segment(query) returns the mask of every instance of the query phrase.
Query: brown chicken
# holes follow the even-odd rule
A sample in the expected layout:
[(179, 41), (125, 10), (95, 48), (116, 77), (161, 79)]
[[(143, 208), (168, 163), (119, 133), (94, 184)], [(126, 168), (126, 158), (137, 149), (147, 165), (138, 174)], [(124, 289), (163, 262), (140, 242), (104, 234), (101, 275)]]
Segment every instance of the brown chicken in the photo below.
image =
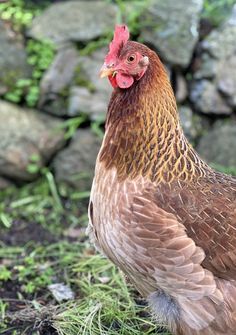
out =
[(158, 322), (166, 324), (174, 335), (231, 335), (236, 334), (236, 179), (214, 171), (198, 155), (187, 141), (180, 126), (175, 99), (167, 74), (156, 53), (144, 45), (129, 40), (129, 33), (127, 27), (123, 25), (116, 27), (113, 40), (101, 71), (101, 77), (108, 76), (114, 90), (108, 107), (105, 136), (97, 159), (89, 211), (90, 220), (89, 229), (95, 243), (101, 251), (127, 275), (140, 293), (147, 299)]

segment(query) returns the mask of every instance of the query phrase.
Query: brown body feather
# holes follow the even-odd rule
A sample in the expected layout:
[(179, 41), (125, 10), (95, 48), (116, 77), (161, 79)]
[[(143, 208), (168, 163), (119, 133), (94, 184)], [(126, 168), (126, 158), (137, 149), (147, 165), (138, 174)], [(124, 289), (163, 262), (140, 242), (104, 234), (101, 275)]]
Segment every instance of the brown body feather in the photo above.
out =
[(174, 96), (166, 73), (157, 55), (145, 46), (129, 41), (122, 52), (137, 47), (150, 58), (150, 66), (142, 79), (126, 90), (117, 88), (113, 93), (108, 110), (105, 136), (97, 161), (90, 206), (90, 226), (95, 242), (104, 253), (128, 275), (141, 294), (148, 299), (153, 310), (159, 321), (166, 323), (175, 335), (217, 335), (222, 334), (231, 335), (236, 334), (236, 179), (214, 171), (201, 159), (187, 141), (180, 125)]

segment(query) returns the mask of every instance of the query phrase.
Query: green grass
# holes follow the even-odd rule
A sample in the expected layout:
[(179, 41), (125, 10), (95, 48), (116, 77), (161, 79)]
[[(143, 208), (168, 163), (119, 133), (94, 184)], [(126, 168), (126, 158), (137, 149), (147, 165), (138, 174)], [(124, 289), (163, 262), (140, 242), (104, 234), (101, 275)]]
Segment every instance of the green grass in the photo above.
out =
[[(14, 187), (8, 189), (8, 190), (0, 192), (0, 227), (10, 228), (15, 221), (22, 220), (29, 223), (33, 223), (41, 225), (46, 229), (58, 236), (62, 233), (65, 228), (69, 228), (79, 223), (80, 224), (86, 221), (87, 217), (83, 219), (83, 214), (87, 213), (87, 205), (89, 194), (88, 190), (74, 190), (61, 184), (60, 185), (56, 185), (53, 175), (48, 169), (43, 169), (41, 177), (37, 181), (27, 184), (20, 188)], [(66, 219), (65, 225), (63, 225), (63, 219), (65, 222), (65, 215)], [(78, 203), (78, 198), (81, 201)]]
[[(126, 284), (124, 277), (120, 272), (111, 262), (95, 252), (85, 236), (84, 229), (87, 224), (87, 200), (89, 192), (82, 190), (76, 192), (61, 185), (56, 185), (50, 171), (46, 171), (39, 180), (18, 188), (14, 187), (0, 194), (0, 232), (1, 236), (0, 249), (0, 295), (6, 291), (10, 291), (11, 300), (4, 293), (0, 303), (0, 333), (2, 334), (11, 328), (11, 334), (18, 335), (32, 331), (35, 325), (35, 335), (44, 333), (44, 327), (52, 327), (56, 329), (59, 335), (96, 334), (106, 334), (110, 335), (121, 334), (134, 335), (155, 333), (156, 326), (152, 321), (142, 300), (131, 286)], [(69, 302), (58, 303), (53, 297), (49, 290), (48, 285), (61, 282), (71, 287), (75, 295), (75, 299)], [(26, 235), (26, 241), (15, 241), (12, 246), (5, 241), (16, 234), (20, 238)], [(66, 233), (72, 229), (78, 234), (75, 239)], [(35, 231), (32, 236), (27, 237), (31, 232)], [(38, 233), (43, 239), (37, 238)], [(21, 305), (18, 309), (13, 307)], [(56, 241), (51, 241), (52, 237)]]
[(224, 166), (219, 164), (211, 164), (212, 167), (216, 170), (220, 172), (234, 176), (236, 176), (236, 167), (231, 166), (227, 167)]
[(148, 334), (155, 330), (156, 326), (151, 321), (149, 317), (141, 317), (142, 313), (146, 312), (146, 308), (135, 303), (133, 297), (134, 293), (131, 287), (127, 286), (123, 277), (114, 265), (99, 255), (89, 256), (82, 257), (81, 261), (73, 266), (74, 277), (78, 277), (74, 281), (80, 289), (80, 293), (82, 297), (79, 304), (71, 306), (55, 318), (54, 325), (60, 335), (76, 334), (107, 334), (111, 335), (120, 334)]
[[(24, 104), (30, 107), (34, 107), (38, 104), (40, 90), (39, 87), (41, 78), (52, 62), (55, 54), (55, 47), (48, 41), (36, 41), (32, 39), (25, 38), (27, 57), (27, 61), (32, 70), (30, 77), (26, 78), (22, 78), (13, 82), (12, 81), (8, 83), (8, 90), (6, 94), (4, 94), (3, 98), (11, 102)], [(33, 2), (21, 0), (11, 0), (0, 3), (0, 18), (10, 24), (13, 30), (19, 32), (24, 32), (26, 28), (30, 26), (34, 17), (40, 14), (44, 8), (48, 5), (47, 1), (41, 1), (41, 5), (36, 6)]]
[[(32, 299), (26, 303), (25, 310), (27, 310), (26, 316), (15, 312), (14, 318), (19, 322), (28, 321), (27, 327), (34, 325), (36, 318), (41, 316), (41, 326), (46, 320), (57, 330), (59, 335), (96, 334), (107, 334), (111, 335), (120, 334), (151, 334), (156, 327), (147, 314), (146, 307), (135, 303), (134, 296), (137, 300), (137, 295), (130, 286), (126, 284), (123, 276), (113, 264), (101, 256), (96, 254), (83, 243), (71, 243), (64, 241), (44, 247), (40, 246), (32, 250), (32, 246), (10, 250), (12, 248), (0, 249), (0, 258), (11, 263), (8, 267), (12, 275), (0, 278), (0, 283), (10, 279), (19, 282), (23, 288), (20, 294), (31, 293), (44, 289), (48, 301), (52, 300), (46, 286), (54, 281), (63, 282), (70, 286), (76, 295), (76, 299), (68, 303), (57, 304), (53, 303), (46, 314), (40, 313), (44, 308), (37, 299)], [(8, 299), (2, 299), (0, 306), (1, 335), (9, 326), (6, 322), (12, 319), (12, 314), (8, 315), (7, 309)]]

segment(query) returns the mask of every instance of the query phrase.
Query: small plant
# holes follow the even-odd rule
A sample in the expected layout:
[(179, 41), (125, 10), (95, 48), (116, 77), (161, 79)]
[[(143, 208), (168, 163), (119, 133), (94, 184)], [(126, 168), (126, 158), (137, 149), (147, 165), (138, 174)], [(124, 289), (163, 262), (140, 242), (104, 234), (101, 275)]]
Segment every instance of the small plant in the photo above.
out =
[(236, 4), (236, 0), (204, 0), (204, 5), (202, 15), (202, 17), (207, 19), (215, 26), (219, 26), (225, 19), (230, 13), (234, 4)]
[(0, 282), (3, 281), (7, 281), (11, 279), (12, 275), (11, 271), (4, 265), (0, 265)]
[(39, 173), (41, 168), (40, 160), (41, 160), (39, 155), (35, 154), (33, 154), (30, 158), (30, 162), (27, 167), (27, 171), (30, 173), (35, 174)]
[[(34, 223), (35, 226), (40, 226), (47, 230), (49, 234), (51, 233), (56, 237), (62, 234), (65, 222), (68, 229), (71, 225), (80, 224), (87, 221), (87, 205), (89, 194), (86, 189), (81, 190), (77, 189), (76, 191), (72, 188), (63, 186), (63, 184), (56, 184), (53, 174), (48, 168), (38, 166), (37, 157), (33, 156), (32, 169), (33, 171), (39, 171), (39, 179), (20, 188), (12, 187), (0, 192), (0, 235), (2, 230), (6, 231), (9, 230), (21, 221)], [(80, 176), (81, 179), (88, 177), (86, 173)]]
[(9, 219), (9, 215), (3, 212), (1, 212), (0, 215), (0, 224), (4, 225), (3, 226), (3, 227), (8, 228), (12, 227), (11, 226), (11, 220)]
[(32, 40), (28, 40), (27, 44), (26, 49), (28, 56), (28, 62), (32, 67), (32, 74), (31, 78), (22, 78), (18, 80), (13, 88), (3, 96), (7, 100), (16, 103), (25, 102), (27, 106), (32, 107), (36, 106), (39, 98), (39, 92), (40, 94), (39, 85), (40, 81), (44, 73), (48, 68), (52, 62), (54, 57), (54, 53), (55, 53), (53, 44), (49, 42), (41, 42)]
[(6, 314), (8, 306), (8, 303), (4, 302), (1, 298), (0, 301), (0, 329), (1, 335), (3, 331), (6, 330), (7, 326), (4, 321), (5, 319)]
[(26, 1), (22, 0), (9, 0), (1, 3), (0, 4), (0, 15), (1, 19), (6, 20), (11, 22), (15, 30), (20, 30), (25, 27), (27, 27), (31, 23), (34, 16), (40, 13), (40, 9), (37, 8), (33, 6), (29, 7), (30, 6), (26, 6)]
[[(48, 41), (43, 41), (45, 42), (40, 41), (28, 40), (26, 49), (28, 56), (28, 62), (33, 68), (32, 74), (32, 78), (27, 82), (26, 80), (25, 85), (26, 91), (25, 98), (26, 104), (31, 107), (35, 106), (37, 104), (39, 97), (39, 85), (40, 81), (43, 76), (44, 72), (48, 69), (54, 59), (55, 51), (54, 45)], [(16, 84), (19, 86), (19, 82)], [(22, 84), (22, 79), (21, 82)]]
[[(9, 88), (8, 92), (3, 96), (7, 100), (16, 103), (25, 103), (27, 106), (32, 107), (36, 106), (39, 98), (39, 83), (44, 73), (49, 67), (54, 57), (55, 52), (53, 44), (47, 41), (37, 41), (30, 39), (26, 41), (26, 49), (28, 57), (28, 62), (32, 68), (32, 74), (30, 78), (22, 78), (17, 81), (13, 87)], [(11, 23), (13, 28), (18, 31), (21, 31), (32, 23), (33, 18), (37, 15), (40, 14), (42, 9), (37, 7), (30, 2), (21, 0), (10, 0), (0, 4), (0, 18)]]
[(82, 124), (88, 120), (88, 119), (87, 115), (83, 114), (77, 117), (71, 118), (63, 122), (62, 128), (65, 129), (66, 129), (65, 138), (66, 139), (70, 139), (74, 135), (77, 130)]
[(19, 282), (23, 284), (22, 287), (22, 291), (26, 293), (31, 294), (42, 288), (44, 288), (48, 285), (52, 283), (52, 279), (54, 272), (52, 268), (51, 269), (50, 264), (40, 263), (38, 263), (34, 257), (26, 257), (23, 264), (18, 266), (15, 266), (15, 270), (17, 271), (17, 275)]
[(117, 20), (120, 23), (126, 22), (132, 34), (136, 35), (141, 32), (140, 31), (142, 28), (142, 20), (140, 20), (140, 18), (142, 14), (148, 6), (149, 5), (149, 1), (147, 0), (143, 1), (137, 0), (132, 2), (124, 0), (116, 0), (116, 4), (118, 5), (119, 11), (118, 15)]
[(104, 134), (103, 126), (104, 122), (104, 120), (102, 117), (101, 120), (98, 120), (91, 123), (91, 129), (94, 133), (96, 135), (101, 139), (103, 138)]
[(80, 54), (81, 56), (85, 56), (89, 55), (96, 50), (102, 47), (107, 46), (110, 41), (112, 38), (112, 31), (111, 31), (107, 33), (105, 37), (102, 37), (95, 41), (90, 41), (89, 44), (88, 42), (84, 48), (80, 50)]

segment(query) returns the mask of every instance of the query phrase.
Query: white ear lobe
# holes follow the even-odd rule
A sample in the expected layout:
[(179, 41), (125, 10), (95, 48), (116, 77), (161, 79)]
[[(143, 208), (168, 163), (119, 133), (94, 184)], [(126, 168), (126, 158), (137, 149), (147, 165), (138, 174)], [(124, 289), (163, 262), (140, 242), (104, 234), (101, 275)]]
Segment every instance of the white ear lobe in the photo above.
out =
[(139, 65), (143, 67), (150, 65), (149, 64), (149, 58), (146, 56), (145, 56), (140, 60)]

